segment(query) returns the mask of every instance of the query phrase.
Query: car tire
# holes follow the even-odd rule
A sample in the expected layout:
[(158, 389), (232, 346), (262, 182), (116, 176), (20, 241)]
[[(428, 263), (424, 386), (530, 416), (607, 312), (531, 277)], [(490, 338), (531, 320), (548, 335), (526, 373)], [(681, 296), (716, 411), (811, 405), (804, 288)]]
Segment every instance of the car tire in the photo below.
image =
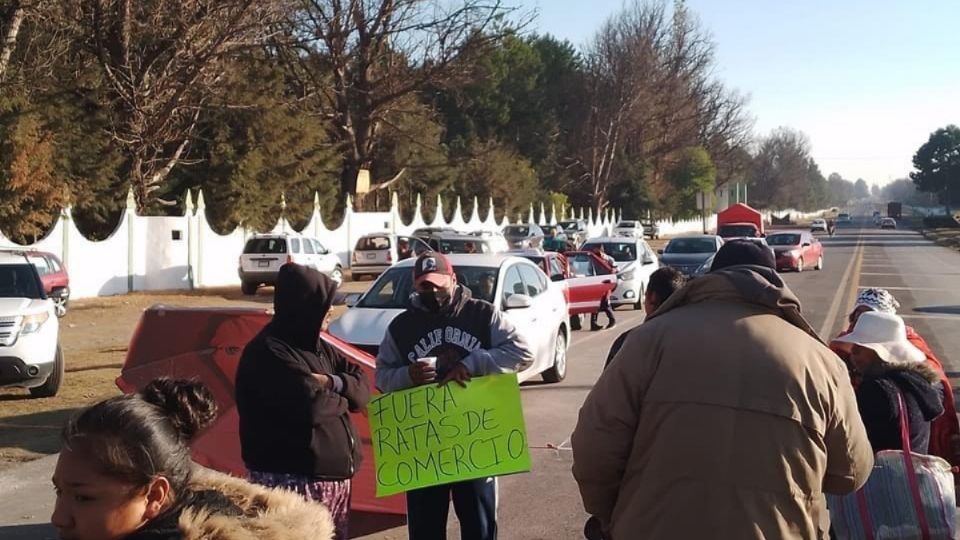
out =
[(45, 398), (54, 397), (58, 392), (61, 386), (65, 372), (65, 364), (61, 347), (58, 343), (56, 350), (54, 366), (53, 370), (46, 380), (42, 385), (29, 389), (31, 396), (37, 398)]
[(56, 315), (59, 319), (66, 315), (68, 309), (69, 299), (63, 297), (59, 297), (55, 299), (54, 298), (53, 302)]
[(569, 321), (571, 330), (577, 331), (582, 329), (582, 319), (583, 315), (581, 314), (570, 315)]
[(824, 260), (822, 255), (820, 255), (817, 261), (817, 263), (815, 267), (816, 270), (823, 270), (824, 266)]
[(548, 383), (558, 383), (565, 379), (567, 368), (566, 364), (567, 360), (566, 334), (563, 329), (559, 329), (557, 335), (554, 348), (554, 362), (552, 367), (542, 373), (542, 379)]
[(248, 282), (241, 282), (241, 292), (245, 295), (251, 296), (256, 294), (258, 287), (258, 283)]
[(338, 264), (332, 271), (330, 276), (332, 280), (336, 283), (338, 288), (343, 284), (344, 278), (342, 267)]
[(642, 284), (638, 293), (638, 297), (637, 301), (633, 305), (633, 310), (642, 310), (644, 305), (645, 291)]
[(796, 270), (797, 274), (803, 272), (804, 268), (804, 261), (803, 257), (800, 257), (797, 264)]

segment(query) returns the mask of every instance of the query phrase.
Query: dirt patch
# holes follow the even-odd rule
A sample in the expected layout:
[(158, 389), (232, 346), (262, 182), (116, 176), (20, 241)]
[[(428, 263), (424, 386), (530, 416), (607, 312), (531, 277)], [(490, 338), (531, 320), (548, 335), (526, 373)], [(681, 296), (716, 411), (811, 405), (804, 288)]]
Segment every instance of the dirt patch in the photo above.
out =
[(936, 229), (924, 229), (921, 232), (926, 238), (932, 240), (938, 245), (953, 249), (960, 250), (960, 229), (952, 228), (940, 228)]
[[(61, 342), (66, 362), (66, 374), (62, 388), (55, 398), (33, 399), (26, 389), (0, 389), (0, 468), (57, 452), (59, 447), (59, 431), (65, 420), (77, 409), (119, 393), (115, 383), (125, 358), (129, 341), (142, 313), (149, 307), (160, 304), (189, 307), (214, 306), (241, 306), (271, 308), (273, 296), (272, 288), (260, 289), (255, 296), (243, 296), (236, 287), (191, 292), (139, 293), (121, 296), (77, 300), (71, 303), (69, 312), (61, 321)], [(360, 292), (369, 287), (370, 281), (358, 283), (345, 283), (340, 292)], [(338, 307), (333, 314), (337, 316), (346, 308)]]

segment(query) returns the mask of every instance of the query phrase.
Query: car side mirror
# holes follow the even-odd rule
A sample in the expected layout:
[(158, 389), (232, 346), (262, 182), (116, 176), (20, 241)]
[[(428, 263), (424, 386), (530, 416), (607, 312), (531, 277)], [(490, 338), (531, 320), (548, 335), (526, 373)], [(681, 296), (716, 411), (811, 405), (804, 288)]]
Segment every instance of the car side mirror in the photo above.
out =
[(565, 277), (563, 275), (559, 274), (555, 274), (551, 276), (551, 281), (555, 282), (559, 282), (564, 281)]
[(809, 242), (807, 243), (802, 244), (802, 247), (809, 247), (812, 245)]
[(659, 255), (663, 255), (664, 254), (664, 250), (662, 249), (658, 249), (657, 252)]
[(362, 295), (361, 293), (349, 293), (344, 298), (344, 303), (349, 309), (357, 305)]
[(504, 310), (524, 309), (532, 307), (533, 301), (531, 297), (523, 294), (513, 294), (505, 299), (504, 306)]

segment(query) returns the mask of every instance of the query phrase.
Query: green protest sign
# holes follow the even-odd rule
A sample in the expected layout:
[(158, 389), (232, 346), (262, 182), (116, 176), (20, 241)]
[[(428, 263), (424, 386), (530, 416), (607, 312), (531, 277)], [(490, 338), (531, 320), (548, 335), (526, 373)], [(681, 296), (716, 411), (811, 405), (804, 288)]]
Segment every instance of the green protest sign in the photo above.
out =
[(516, 373), (474, 378), (463, 388), (455, 383), (440, 386), (432, 384), (381, 395), (370, 402), (368, 410), (377, 480), (376, 496), (382, 497), (414, 489), (479, 478), (529, 471), (530, 459)]

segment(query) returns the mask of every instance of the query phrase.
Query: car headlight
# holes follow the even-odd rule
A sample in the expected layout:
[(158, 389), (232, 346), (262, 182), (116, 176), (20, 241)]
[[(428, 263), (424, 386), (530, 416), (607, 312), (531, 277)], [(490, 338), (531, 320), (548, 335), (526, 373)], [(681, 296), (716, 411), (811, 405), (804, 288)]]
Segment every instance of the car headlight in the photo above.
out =
[(709, 261), (702, 264), (694, 271), (694, 275), (701, 275), (705, 274), (709, 271), (711, 264), (712, 266), (712, 261)]
[(799, 250), (792, 250), (788, 252), (788, 255), (792, 258), (799, 258), (801, 254)]
[(631, 270), (620, 274), (619, 273), (618, 278), (624, 281), (629, 281), (634, 279), (635, 275), (635, 271)]
[(49, 312), (43, 312), (26, 316), (23, 318), (21, 332), (23, 334), (36, 333), (49, 318)]

